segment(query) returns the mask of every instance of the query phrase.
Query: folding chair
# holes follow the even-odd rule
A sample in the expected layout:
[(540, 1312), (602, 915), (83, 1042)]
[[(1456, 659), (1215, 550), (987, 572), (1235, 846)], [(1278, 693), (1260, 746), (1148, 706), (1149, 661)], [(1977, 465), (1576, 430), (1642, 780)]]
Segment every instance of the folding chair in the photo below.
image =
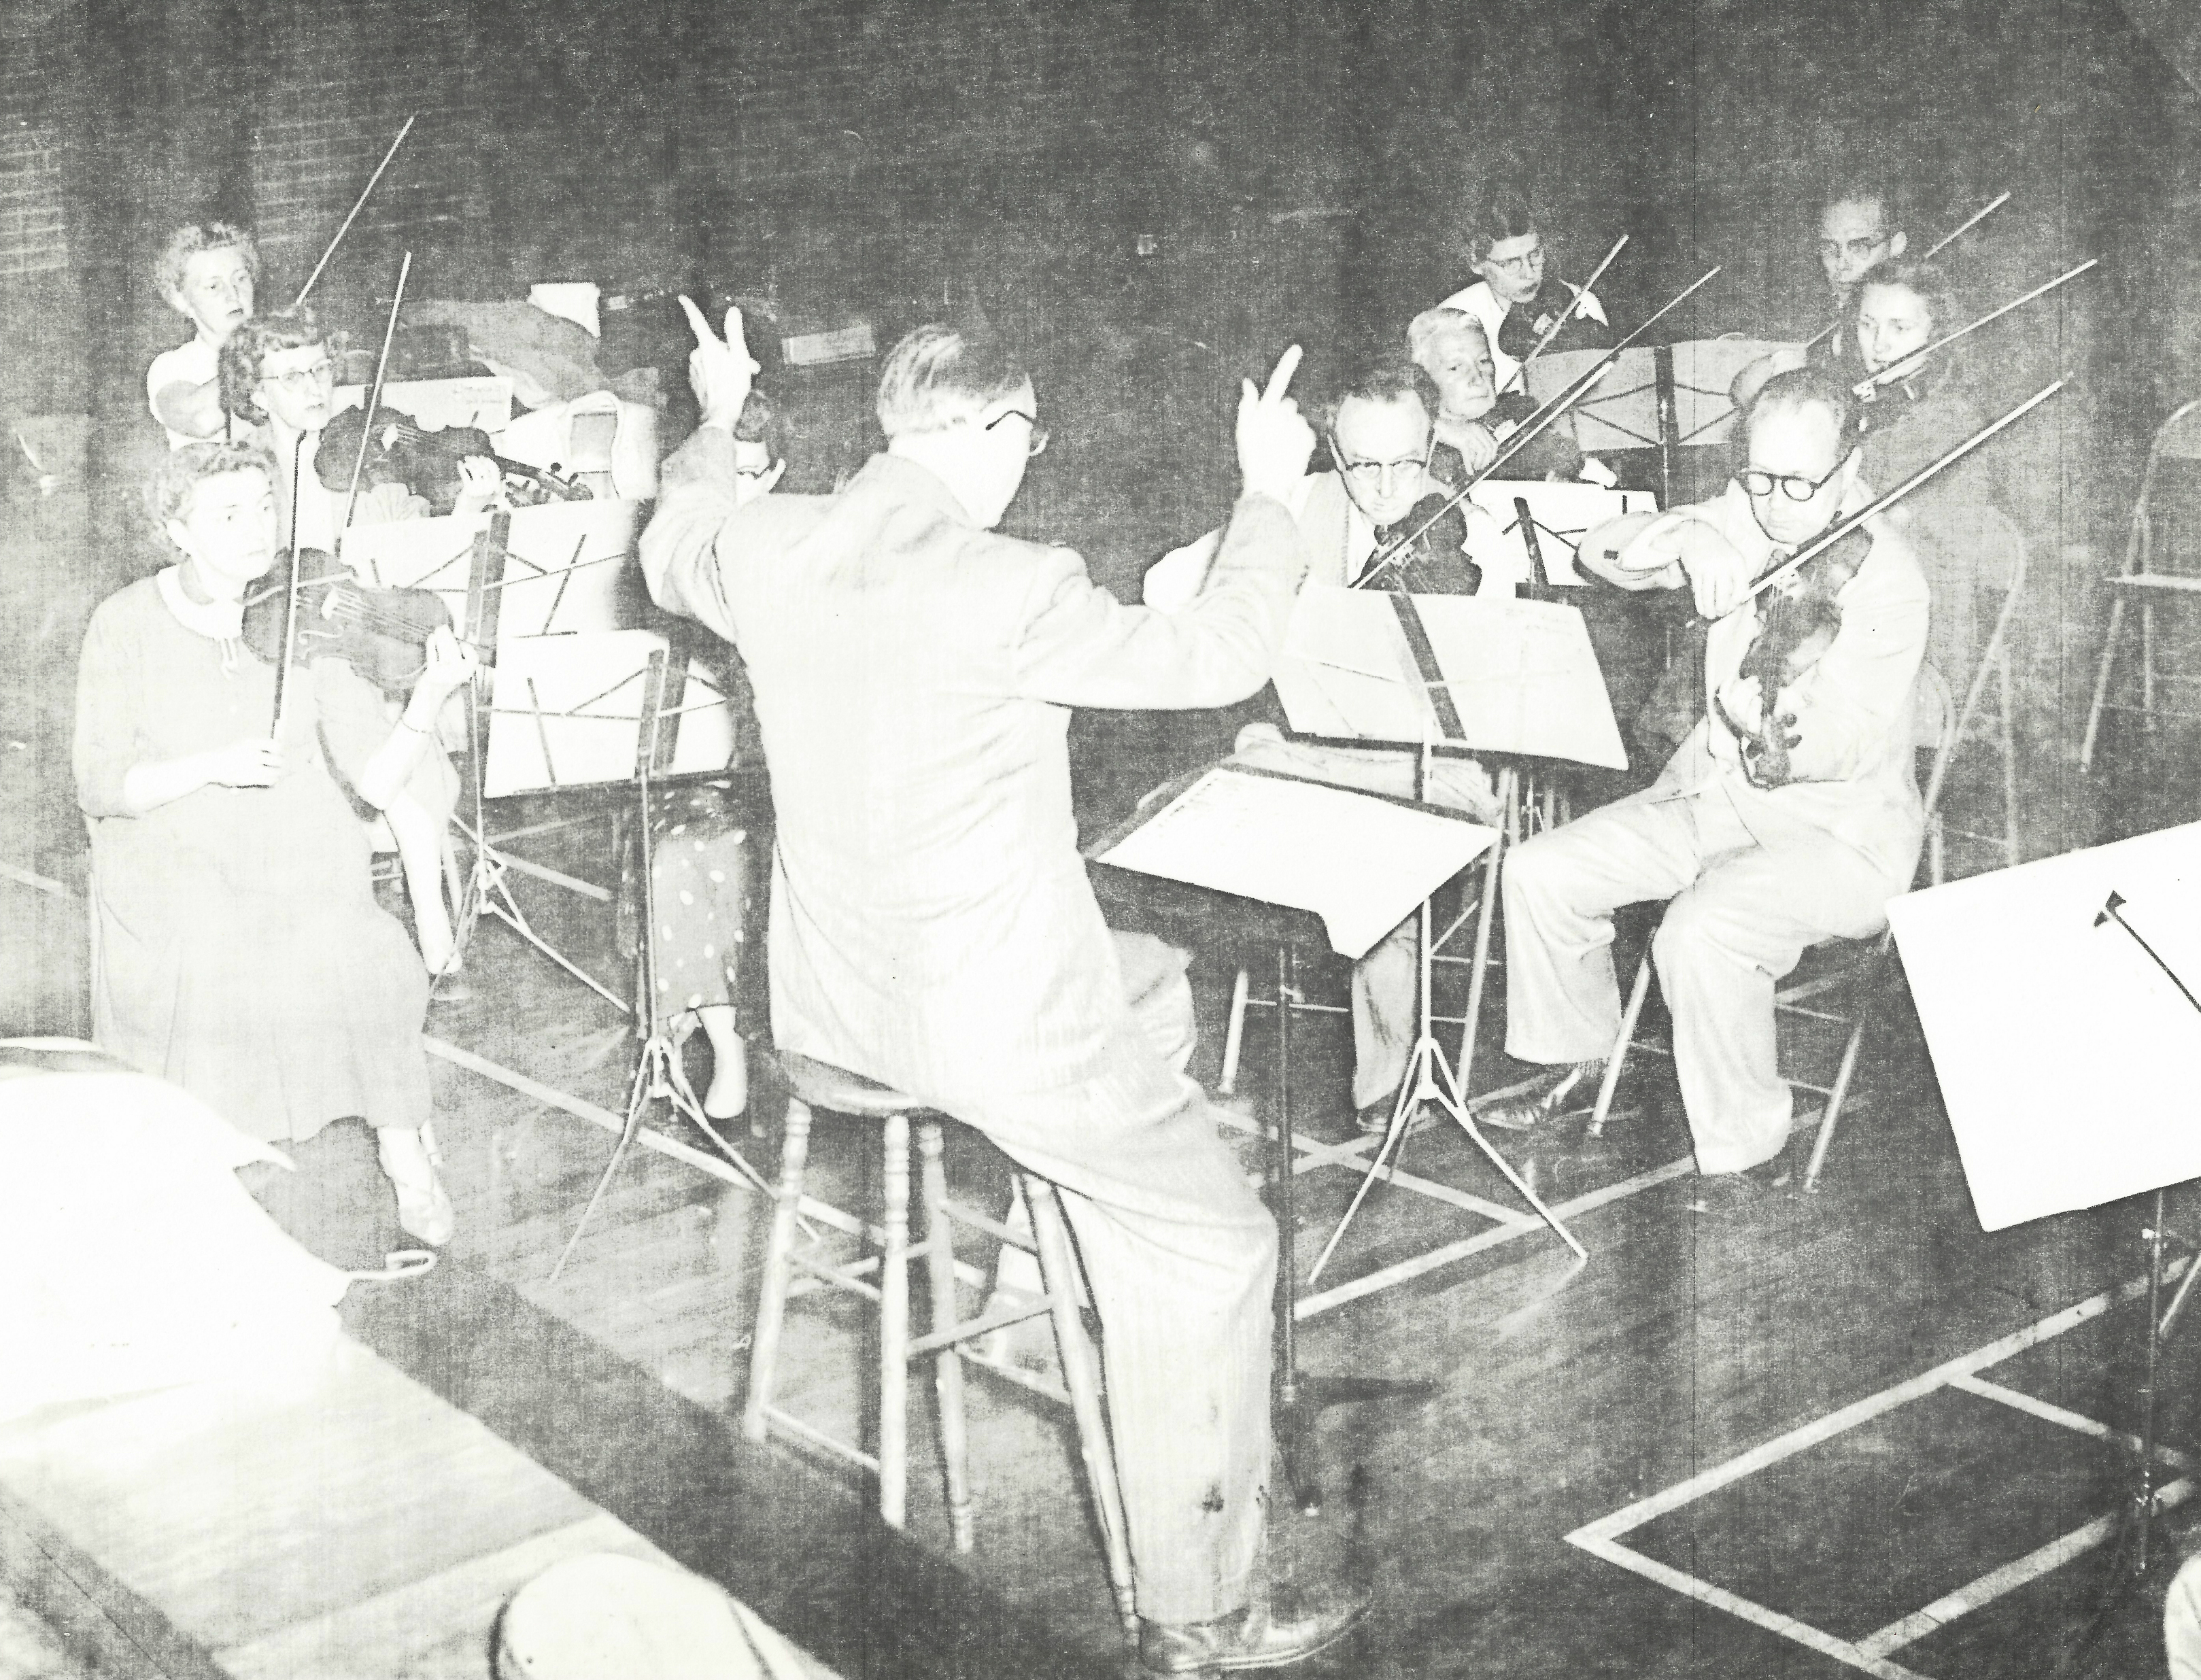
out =
[[(1885, 931), (1864, 940), (1833, 939), (1812, 948), (1775, 995), (1775, 1014), (1847, 1029), (1832, 1084), (1822, 1085), (1799, 1075), (1782, 1076), (1791, 1088), (1819, 1097), (1824, 1104), (1802, 1189), (1814, 1193), (1853, 1079), (1873, 1005), (1893, 948), (1892, 932)], [(1634, 1047), (1670, 1054), (1660, 1046), (1636, 1044), (1635, 1037), (1653, 972), (1647, 948), (1638, 966), (1593, 1110), (1587, 1135), (1602, 1136), (1629, 1050)], [(1929, 831), (1959, 737), (1956, 720), (1943, 714), (1916, 744), (1934, 754), (1924, 799)], [(1998, 619), (1998, 637), (2005, 629), (2015, 610), (2019, 591), (2013, 587)], [(1969, 689), (1967, 708), (1975, 703), (1989, 663), (1984, 659)]]
[[(2016, 691), (2011, 664), (2010, 643), (2027, 579), (2028, 555), (2022, 537), (2004, 516), (1990, 509), (1986, 523), (1999, 543), (2006, 543), (2012, 558), (2011, 571), (2001, 608), (1946, 736), (1946, 750), (1937, 751), (1933, 778), (1923, 795), (1927, 813), (1927, 862), (1929, 884), (1940, 886), (1946, 878), (1946, 843), (1950, 835), (1999, 850), (2004, 867), (2022, 861), (2016, 730)], [(1940, 808), (1944, 785), (1957, 755), (1973, 737), (1990, 681), (1995, 684), (1998, 704), (1988, 733), (1978, 738), (1990, 744), (1999, 759), (2002, 822), (1999, 835), (1949, 826)]]
[[(2158, 716), (2201, 717), (2201, 713), (2164, 711), (2157, 705), (2157, 690), (2160, 684), (2201, 680), (2157, 670), (2155, 605), (2201, 592), (2201, 571), (2157, 568), (2155, 504), (2164, 461), (2201, 461), (2201, 400), (2180, 405), (2159, 427), (2152, 442), (2130, 522), (2123, 573), (2107, 579), (2111, 590), (2111, 612), (2081, 753), (2081, 771), (2091, 769), (2101, 717), (2105, 711), (2138, 712), (2151, 728)], [(2140, 622), (2140, 698), (2138, 706), (2110, 702), (2108, 697), (2128, 605), (2137, 601)]]

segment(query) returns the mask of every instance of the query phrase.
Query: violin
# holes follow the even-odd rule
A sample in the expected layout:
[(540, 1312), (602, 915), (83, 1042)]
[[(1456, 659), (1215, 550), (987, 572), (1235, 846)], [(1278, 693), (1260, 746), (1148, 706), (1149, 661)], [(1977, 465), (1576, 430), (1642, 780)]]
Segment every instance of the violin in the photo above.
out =
[[(330, 555), (317, 549), (298, 550), (298, 623), (291, 660), (303, 666), (324, 658), (341, 660), (386, 695), (401, 700), (409, 695), (426, 668), (426, 645), (434, 629), (450, 627), (451, 620), (443, 600), (430, 590), (364, 586)], [(242, 639), (255, 655), (273, 666), (281, 664), (288, 591), (286, 555), (277, 569), (277, 580), (248, 594), (244, 603)]]
[[(1789, 755), (1802, 737), (1792, 733), (1796, 716), (1781, 709), (1781, 696), (1820, 661), (1838, 637), (1843, 623), (1838, 596), (1869, 558), (1873, 543), (1869, 533), (1858, 526), (1804, 563), (1783, 585), (1758, 597), (1759, 628), (1738, 667), (1738, 676), (1758, 680), (1762, 711), (1753, 727), (1729, 714), (1723, 702), (1714, 696), (1724, 721), (1740, 743), (1743, 768), (1754, 786), (1775, 789), (1794, 781)], [(1791, 554), (1775, 550), (1775, 565), (1786, 564)]]
[(1411, 532), (1412, 539), (1389, 558), (1382, 586), (1406, 593), (1474, 594), (1480, 586), (1482, 570), (1463, 552), (1466, 534), (1465, 517), (1459, 502), (1434, 490), (1420, 499), (1400, 521), (1376, 531), (1376, 552), (1382, 554), (1398, 538)]
[(451, 514), (465, 486), (459, 463), (471, 455), (489, 459), (504, 477), (508, 490), (521, 506), (592, 498), (587, 485), (495, 454), (489, 434), (475, 427), (424, 428), (414, 417), (380, 403), (370, 430), (365, 408), (348, 409), (332, 418), (323, 434), (315, 467), (323, 485), (333, 491), (348, 491), (364, 435), (367, 445), (361, 485), (397, 484), (427, 501), (433, 516)]

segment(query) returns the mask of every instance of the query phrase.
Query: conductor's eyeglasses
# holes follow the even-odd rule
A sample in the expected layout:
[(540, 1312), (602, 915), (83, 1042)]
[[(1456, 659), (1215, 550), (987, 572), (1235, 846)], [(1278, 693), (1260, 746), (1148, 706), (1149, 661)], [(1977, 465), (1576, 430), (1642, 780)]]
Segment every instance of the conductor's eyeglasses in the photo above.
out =
[(1025, 420), (1030, 428), (1027, 446), (1027, 457), (1036, 457), (1046, 450), (1051, 435), (1048, 429), (1038, 423), (1036, 416), (1012, 408), (984, 424), (983, 429), (990, 432), (1003, 421), (1012, 417)]
[(1774, 475), (1758, 469), (1746, 470), (1739, 474), (1739, 481), (1748, 495), (1757, 497), (1770, 497), (1777, 484), (1783, 496), (1793, 502), (1807, 502), (1840, 471), (1840, 462), (1829, 473), (1815, 481), (1799, 475)]

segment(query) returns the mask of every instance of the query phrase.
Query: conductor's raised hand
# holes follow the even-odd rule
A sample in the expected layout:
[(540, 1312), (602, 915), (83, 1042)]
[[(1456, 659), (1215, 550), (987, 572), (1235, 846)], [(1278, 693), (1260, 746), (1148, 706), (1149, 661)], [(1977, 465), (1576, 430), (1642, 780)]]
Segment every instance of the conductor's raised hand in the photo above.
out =
[(702, 425), (732, 427), (748, 399), (759, 365), (748, 352), (742, 315), (737, 307), (727, 309), (724, 339), (713, 329), (706, 316), (689, 297), (682, 294), (678, 299), (697, 343), (689, 360), (690, 381), (700, 408)]
[(1244, 491), (1285, 500), (1303, 477), (1315, 443), (1315, 433), (1286, 391), (1304, 353), (1294, 344), (1283, 353), (1264, 389), (1257, 391), (1251, 380), (1243, 381), (1235, 425), (1235, 445)]

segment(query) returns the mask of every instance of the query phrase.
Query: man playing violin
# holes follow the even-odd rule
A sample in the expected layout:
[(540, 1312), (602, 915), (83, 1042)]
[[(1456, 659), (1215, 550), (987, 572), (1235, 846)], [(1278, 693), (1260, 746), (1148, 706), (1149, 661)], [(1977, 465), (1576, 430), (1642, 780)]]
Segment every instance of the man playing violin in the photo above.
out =
[[(1859, 281), (1877, 263), (1903, 256), (1909, 242), (1899, 220), (1897, 196), (1885, 184), (1859, 176), (1838, 181), (1823, 198), (1817, 251), (1829, 291), (1832, 310), (1845, 329), (1853, 314)], [(1846, 369), (1855, 364), (1858, 346), (1844, 329), (1814, 346), (1815, 357)]]
[[(1288, 497), (1307, 565), (1306, 581), (1335, 585), (1398, 584), (1395, 576), (1369, 577), (1370, 563), (1393, 541), (1428, 520), (1416, 505), (1451, 492), (1430, 471), (1436, 403), (1429, 379), (1404, 358), (1386, 357), (1357, 369), (1323, 408), (1324, 444), (1335, 470), (1303, 478)], [(1355, 1054), (1353, 1096), (1362, 1129), (1380, 1132), (1388, 1126), (1416, 1035), (1417, 920), (1410, 916), (1354, 965), (1351, 992)], [(1329, 747), (1292, 739), (1280, 727), (1283, 713), (1272, 691), (1265, 694), (1266, 720), (1249, 724), (1238, 736), (1238, 761), (1318, 780), (1406, 796), (1413, 795), (1414, 755), (1393, 749)], [(1407, 565), (1402, 582), (1417, 593), (1473, 593), (1518, 573), (1499, 526), (1485, 509), (1464, 502), (1457, 520), (1441, 520)], [(1158, 561), (1146, 576), (1146, 603), (1172, 611), (1198, 589), (1220, 534), (1212, 533)], [(1471, 760), (1440, 760), (1429, 799), (1488, 818), (1495, 815), (1494, 790), (1488, 777)], [(1476, 465), (1487, 465), (1497, 448), (1494, 442)]]
[(1869, 500), (1859, 472), (1855, 398), (1846, 387), (1814, 369), (1779, 373), (1758, 391), (1743, 420), (1744, 464), (1719, 499), (1653, 517), (1632, 516), (1587, 535), (1577, 561), (1627, 590), (1688, 588), (1708, 620), (1705, 712), (1652, 787), (1530, 840), (1510, 855), (1505, 869), (1509, 1054), (1554, 1070), (1529, 1096), (1481, 1112), (1492, 1123), (1522, 1129), (1558, 1114), (1570, 1093), (1594, 1091), (1596, 1070), (1611, 1051), (1622, 1013), (1611, 951), (1613, 912), (1629, 902), (1670, 899), (1652, 953), (1672, 1017), (1676, 1066), (1700, 1172), (1746, 1195), (1770, 1176), (1791, 1129), (1791, 1091), (1775, 1068), (1774, 988), (1809, 947), (1834, 937), (1865, 938), (1885, 925), (1884, 903), (1907, 886), (1920, 850), (1924, 818), (1914, 771), (1915, 697), (1927, 637), (1929, 597), (1917, 558), (1900, 531), (1876, 518), (1865, 523), (1869, 548), (1846, 581), (1799, 572), (1796, 588), (1827, 587), (1839, 627), (1814, 664), (1785, 671), (1770, 707), (1757, 678), (1743, 676), (1771, 609), (1752, 582)]

